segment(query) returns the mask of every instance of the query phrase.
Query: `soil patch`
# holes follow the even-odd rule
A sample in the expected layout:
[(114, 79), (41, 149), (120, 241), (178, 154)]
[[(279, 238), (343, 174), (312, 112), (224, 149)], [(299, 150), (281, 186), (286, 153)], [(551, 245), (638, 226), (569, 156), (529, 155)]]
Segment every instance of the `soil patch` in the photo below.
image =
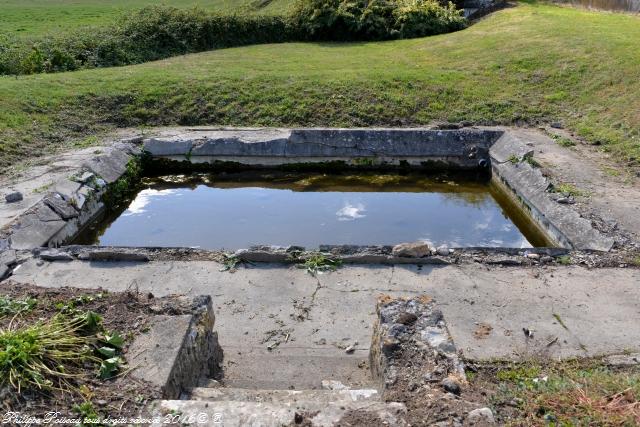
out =
[[(126, 362), (128, 348), (136, 336), (146, 331), (156, 315), (175, 315), (188, 313), (179, 304), (176, 297), (155, 298), (152, 294), (140, 294), (136, 290), (120, 293), (109, 292), (101, 289), (45, 288), (5, 281), (0, 288), (0, 298), (13, 304), (18, 303), (3, 313), (0, 309), (0, 330), (32, 325), (46, 321), (60, 313), (92, 312), (101, 316), (103, 331), (115, 331), (125, 339), (121, 354)], [(50, 412), (59, 412), (59, 416), (72, 418), (97, 416), (117, 418), (138, 416), (149, 401), (161, 397), (160, 389), (126, 374), (131, 366), (122, 365), (118, 375), (110, 379), (100, 379), (96, 367), (90, 363), (79, 376), (69, 380), (69, 390), (48, 390), (26, 389), (18, 393), (9, 385), (4, 385), (0, 390), (0, 403), (4, 411), (15, 411), (25, 416), (41, 417)], [(19, 306), (25, 307), (20, 312)]]
[(406, 404), (407, 412), (405, 419), (411, 426), (431, 426), (439, 422), (451, 422), (464, 423), (468, 413), (476, 408), (487, 406), (487, 398), (482, 388), (476, 388), (457, 378), (449, 378), (460, 387), (460, 393), (456, 394), (445, 390), (442, 383), (449, 375), (446, 362), (442, 360), (436, 361), (430, 352), (411, 346), (405, 346), (396, 357), (397, 361), (394, 365), (400, 367), (397, 372), (396, 382), (388, 387), (383, 396), (386, 402), (400, 402)]

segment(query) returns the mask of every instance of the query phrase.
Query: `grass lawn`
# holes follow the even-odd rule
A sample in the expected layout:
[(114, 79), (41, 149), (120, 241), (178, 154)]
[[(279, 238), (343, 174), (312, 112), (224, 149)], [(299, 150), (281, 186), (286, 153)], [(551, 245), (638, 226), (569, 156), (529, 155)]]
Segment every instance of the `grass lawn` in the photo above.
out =
[(55, 74), (0, 78), (0, 169), (19, 161), (78, 143), (89, 143), (96, 138), (84, 139), (93, 132), (118, 126), (188, 125), (205, 124), (244, 126), (402, 126), (426, 124), (434, 120), (471, 121), (477, 124), (506, 124), (529, 125), (559, 121), (586, 140), (613, 154), (621, 166), (638, 166), (640, 158), (640, 16), (587, 11), (544, 4), (521, 3), (516, 7), (503, 10), (460, 32), (427, 38), (374, 43), (261, 45), (213, 51), (134, 66)]
[(70, 30), (79, 26), (96, 25), (102, 25), (110, 22), (128, 11), (141, 8), (150, 5), (164, 5), (185, 8), (197, 6), (206, 9), (219, 11), (225, 13), (282, 13), (294, 2), (290, 0), (150, 0), (0, 0), (0, 33), (6, 33), (18, 36), (31, 36), (50, 32)]

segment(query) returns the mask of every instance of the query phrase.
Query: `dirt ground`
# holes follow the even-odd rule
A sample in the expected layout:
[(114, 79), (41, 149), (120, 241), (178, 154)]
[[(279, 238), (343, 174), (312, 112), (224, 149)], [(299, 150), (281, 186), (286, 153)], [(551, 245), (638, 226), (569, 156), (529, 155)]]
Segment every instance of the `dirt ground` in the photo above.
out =
[[(15, 328), (36, 323), (48, 319), (64, 310), (73, 309), (95, 312), (101, 316), (105, 331), (118, 331), (125, 339), (125, 344), (122, 352), (125, 359), (128, 347), (136, 336), (144, 332), (156, 314), (180, 314), (175, 306), (171, 304), (172, 297), (157, 299), (151, 293), (143, 294), (132, 291), (116, 293), (98, 289), (54, 288), (44, 288), (7, 281), (3, 283), (0, 296), (7, 296), (17, 300), (32, 298), (36, 301), (33, 309), (14, 316), (0, 317), (0, 329)], [(94, 410), (101, 416), (136, 417), (149, 401), (160, 397), (160, 390), (127, 374), (129, 367), (123, 367), (119, 375), (112, 379), (99, 380), (95, 366), (88, 366), (81, 376), (71, 381), (71, 391), (54, 390), (50, 392), (31, 390), (17, 394), (7, 386), (0, 391), (0, 403), (4, 411), (17, 411), (24, 415), (40, 417), (52, 411), (59, 412), (60, 416), (77, 417), (79, 412), (73, 408), (85, 402), (91, 402)]]
[[(558, 362), (545, 360), (522, 362), (511, 364), (500, 362), (477, 365), (467, 364), (467, 382), (460, 382), (460, 394), (445, 391), (441, 384), (442, 375), (433, 375), (433, 366), (425, 362), (424, 352), (407, 350), (399, 356), (404, 367), (398, 373), (398, 379), (384, 394), (384, 401), (405, 403), (407, 411), (403, 419), (410, 426), (547, 426), (551, 425), (618, 426), (640, 426), (640, 366), (610, 366), (600, 359), (587, 359)], [(364, 411), (351, 411), (344, 416), (339, 425), (345, 427), (387, 425), (373, 413)], [(485, 420), (471, 421), (468, 413), (479, 408), (490, 408), (494, 419), (493, 424)]]

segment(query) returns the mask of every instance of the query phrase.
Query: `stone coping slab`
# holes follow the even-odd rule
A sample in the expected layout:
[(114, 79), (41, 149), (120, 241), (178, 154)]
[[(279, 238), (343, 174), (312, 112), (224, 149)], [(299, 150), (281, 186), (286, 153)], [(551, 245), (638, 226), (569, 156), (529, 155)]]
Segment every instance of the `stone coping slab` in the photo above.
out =
[(563, 205), (552, 199), (548, 190), (552, 189), (552, 185), (532, 159), (533, 151), (526, 141), (513, 133), (505, 132), (490, 149), (491, 161), (494, 181), (503, 185), (506, 189), (505, 193), (510, 194), (528, 210), (530, 216), (562, 247), (583, 250), (607, 251), (611, 250), (614, 244), (614, 239), (604, 236), (598, 231), (592, 227), (591, 222), (567, 205)]
[(143, 149), (153, 157), (187, 161), (193, 163), (233, 162), (258, 166), (271, 166), (295, 163), (313, 163), (339, 160), (355, 166), (388, 164), (397, 165), (403, 162), (415, 165), (426, 163), (440, 163), (449, 168), (465, 169), (486, 168), (489, 163), (487, 153), (490, 146), (502, 133), (497, 131), (471, 129), (459, 130), (436, 130), (421, 128), (395, 129), (379, 128), (357, 129), (272, 129), (258, 130), (232, 129), (212, 131), (189, 131), (176, 135), (161, 135), (143, 140)]
[(23, 200), (17, 203), (0, 203), (0, 248), (10, 248), (20, 250), (47, 246), (54, 247), (68, 243), (85, 227), (104, 211), (105, 207), (102, 199), (109, 186), (125, 175), (130, 160), (140, 156), (142, 152), (134, 143), (116, 143), (112, 146), (87, 149), (62, 155), (43, 170), (40, 166), (24, 175), (23, 180), (9, 185), (5, 188), (15, 189), (25, 194)]

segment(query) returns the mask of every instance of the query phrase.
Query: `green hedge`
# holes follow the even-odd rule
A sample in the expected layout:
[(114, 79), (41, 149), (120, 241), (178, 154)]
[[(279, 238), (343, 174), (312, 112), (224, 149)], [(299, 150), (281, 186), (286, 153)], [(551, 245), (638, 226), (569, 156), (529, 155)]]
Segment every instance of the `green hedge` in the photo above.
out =
[(451, 4), (443, 7), (433, 0), (393, 0), (389, 1), (371, 0), (302, 0), (291, 16), (234, 16), (216, 14), (195, 8), (187, 10), (168, 7), (148, 7), (122, 19), (120, 23), (104, 28), (83, 28), (64, 35), (54, 35), (28, 41), (15, 39), (0, 33), (0, 74), (27, 74), (47, 72), (71, 71), (86, 68), (116, 66), (140, 63), (190, 53), (235, 46), (293, 41), (326, 40), (342, 41), (351, 40), (376, 40), (424, 36), (457, 30), (464, 27), (465, 21)]
[(49, 36), (27, 42), (0, 36), (0, 74), (26, 74), (75, 70), (85, 68), (115, 66), (139, 63), (173, 56), (219, 48), (252, 44), (282, 42), (300, 39), (287, 17), (259, 16), (228, 16), (207, 12), (197, 8), (187, 10), (168, 7), (147, 7), (123, 19), (120, 23), (104, 28), (83, 28), (69, 34)]
[(464, 28), (466, 21), (452, 3), (441, 5), (435, 0), (301, 0), (293, 12), (292, 20), (297, 27), (314, 39), (329, 40), (382, 40), (400, 38), (420, 37), (454, 31)]

